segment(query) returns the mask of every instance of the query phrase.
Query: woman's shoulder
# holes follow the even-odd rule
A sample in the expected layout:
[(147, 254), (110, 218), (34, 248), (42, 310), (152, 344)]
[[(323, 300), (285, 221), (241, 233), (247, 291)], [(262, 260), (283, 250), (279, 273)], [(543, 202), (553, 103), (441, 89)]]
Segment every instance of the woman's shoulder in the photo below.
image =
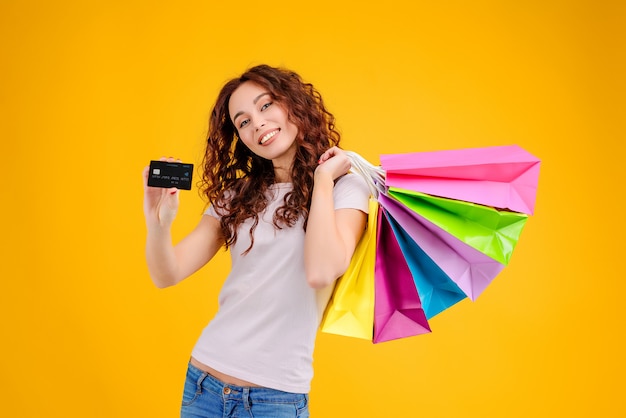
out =
[(348, 173), (338, 178), (335, 183), (335, 188), (347, 189), (352, 188), (357, 188), (365, 190), (369, 194), (367, 183), (364, 178), (360, 175), (352, 172), (348, 172)]
[(371, 193), (365, 180), (358, 174), (349, 173), (336, 180), (333, 194), (335, 202), (335, 209), (346, 208), (352, 208), (361, 210), (367, 213), (368, 211), (368, 204)]

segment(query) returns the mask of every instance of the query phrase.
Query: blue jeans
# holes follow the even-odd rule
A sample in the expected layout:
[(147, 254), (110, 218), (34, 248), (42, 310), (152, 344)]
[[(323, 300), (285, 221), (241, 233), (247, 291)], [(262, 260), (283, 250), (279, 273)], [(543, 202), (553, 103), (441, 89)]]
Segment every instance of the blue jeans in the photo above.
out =
[(189, 363), (185, 383), (181, 411), (181, 418), (221, 418), (230, 417), (235, 418), (244, 417), (263, 418), (282, 418), (309, 417), (308, 404), (308, 395), (292, 393), (261, 387), (243, 387), (224, 383)]

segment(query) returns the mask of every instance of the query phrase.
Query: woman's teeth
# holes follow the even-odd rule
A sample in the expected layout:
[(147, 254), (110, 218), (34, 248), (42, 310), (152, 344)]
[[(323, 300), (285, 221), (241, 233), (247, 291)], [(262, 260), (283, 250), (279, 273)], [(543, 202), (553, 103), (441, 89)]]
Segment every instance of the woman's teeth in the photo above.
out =
[(263, 144), (278, 133), (278, 130), (277, 130), (269, 133), (262, 137), (259, 143), (262, 144)]

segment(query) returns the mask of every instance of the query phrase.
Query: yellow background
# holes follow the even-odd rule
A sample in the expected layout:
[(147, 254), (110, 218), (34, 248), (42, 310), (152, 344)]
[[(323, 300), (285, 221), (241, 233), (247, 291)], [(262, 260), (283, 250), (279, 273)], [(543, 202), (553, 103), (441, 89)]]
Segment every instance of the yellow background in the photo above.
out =
[[(199, 332), (215, 310), (218, 290), (229, 267), (225, 252), (195, 276), (173, 289), (157, 290), (151, 283), (144, 264), (141, 170), (151, 159), (170, 155), (198, 164), (209, 110), (222, 83), (256, 63), (291, 67), (320, 89), (343, 134), (343, 145), (378, 163), (378, 154), (511, 144), (518, 144), (543, 160), (537, 204), (508, 267), (475, 303), (465, 301), (433, 319), (431, 335), (374, 345), (363, 340), (320, 334), (316, 351), (311, 411), (315, 417), (486, 417), (623, 416), (625, 298), (622, 195), (624, 190), (625, 3), (620, 1), (499, 1), (456, 2), (388, 1), (367, 3), (332, 1), (161, 1), (155, 0), (69, 1), (2, 0), (0, 7), (0, 134), (2, 141), (0, 313), (2, 344), (0, 363), (0, 415), (10, 417), (177, 417), (187, 358)], [(182, 194), (182, 207), (174, 229), (177, 240), (196, 224), (204, 205), (194, 190)]]

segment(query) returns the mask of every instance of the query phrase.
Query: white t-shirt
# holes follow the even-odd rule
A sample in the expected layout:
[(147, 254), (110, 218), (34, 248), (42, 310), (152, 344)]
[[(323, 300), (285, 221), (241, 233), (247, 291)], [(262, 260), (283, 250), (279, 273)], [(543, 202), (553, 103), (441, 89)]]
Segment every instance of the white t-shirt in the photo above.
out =
[[(205, 327), (192, 352), (194, 358), (220, 372), (263, 386), (288, 392), (308, 393), (313, 375), (312, 358), (316, 334), (328, 299), (326, 293), (325, 300), (319, 305), (319, 292), (307, 285), (304, 267), (304, 239), (303, 218), (295, 226), (276, 229), (273, 224), (273, 214), (278, 207), (282, 206), (284, 195), (292, 189), (291, 183), (279, 183), (271, 186), (268, 191), (270, 200), (267, 208), (260, 218), (254, 234), (254, 245), (247, 255), (241, 255), (250, 245), (249, 229), (252, 223), (250, 218), (240, 226), (236, 244), (230, 248), (232, 267), (219, 295), (219, 309), (212, 321)], [(333, 192), (335, 209), (352, 208), (368, 213), (368, 201), (370, 193), (364, 180), (356, 174), (348, 174), (337, 180)], [(220, 218), (214, 208), (210, 206), (205, 215)]]

